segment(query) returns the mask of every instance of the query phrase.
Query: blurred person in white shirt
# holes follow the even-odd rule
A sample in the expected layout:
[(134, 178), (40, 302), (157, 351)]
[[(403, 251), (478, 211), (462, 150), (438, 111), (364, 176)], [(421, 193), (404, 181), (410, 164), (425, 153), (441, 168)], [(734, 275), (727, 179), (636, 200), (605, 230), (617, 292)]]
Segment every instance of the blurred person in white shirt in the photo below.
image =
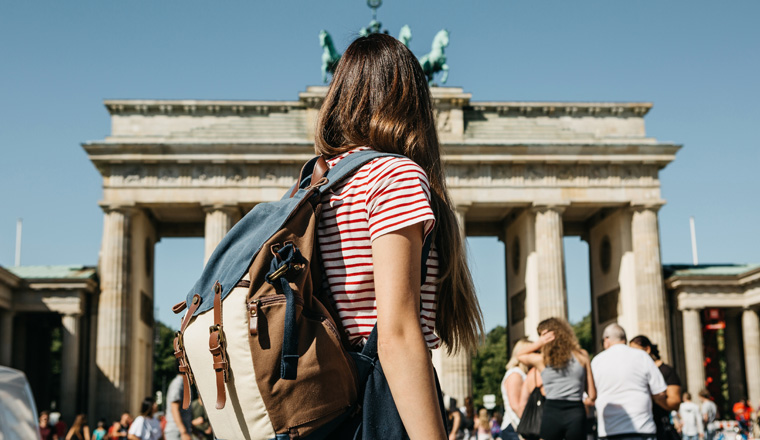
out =
[(664, 378), (652, 359), (646, 352), (629, 347), (624, 329), (617, 324), (611, 324), (603, 331), (603, 345), (605, 350), (597, 355), (590, 363), (597, 391), (596, 408), (598, 420), (598, 434), (601, 439), (613, 438), (617, 440), (656, 440), (656, 428), (652, 413), (652, 401), (664, 402), (666, 398), (666, 384)]
[(698, 405), (691, 401), (691, 393), (685, 392), (678, 411), (678, 415), (680, 423), (683, 440), (696, 440), (704, 437), (703, 419), (702, 414)]

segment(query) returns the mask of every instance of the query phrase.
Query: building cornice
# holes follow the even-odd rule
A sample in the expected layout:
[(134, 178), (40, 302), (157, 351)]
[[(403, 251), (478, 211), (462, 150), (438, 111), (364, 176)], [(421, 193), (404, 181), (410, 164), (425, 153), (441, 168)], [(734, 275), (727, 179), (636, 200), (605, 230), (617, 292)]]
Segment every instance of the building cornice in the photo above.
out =
[(670, 289), (681, 291), (689, 287), (707, 287), (722, 286), (734, 288), (743, 288), (755, 283), (760, 282), (760, 267), (759, 267), (737, 275), (675, 275), (670, 277), (665, 280), (666, 287)]
[[(639, 144), (631, 142), (611, 143), (587, 143), (569, 144), (565, 142), (528, 143), (524, 142), (504, 143), (496, 145), (459, 143), (443, 143), (444, 152), (443, 161), (449, 163), (569, 163), (584, 164), (607, 163), (620, 164), (633, 163), (664, 166), (673, 161), (680, 145), (665, 143), (647, 143)], [(305, 161), (313, 157), (313, 143), (309, 142), (213, 142), (198, 143), (142, 142), (112, 142), (89, 142), (82, 144), (93, 163), (296, 163)]]
[(302, 109), (306, 106), (300, 101), (256, 101), (234, 100), (170, 100), (110, 99), (103, 102), (105, 106), (111, 115), (160, 115), (183, 116), (206, 116), (211, 115), (215, 116), (228, 115), (266, 115), (272, 113), (283, 113), (295, 109)]
[(30, 290), (81, 290), (89, 293), (93, 293), (97, 291), (98, 281), (92, 278), (78, 280), (64, 279), (31, 279), (27, 280), (27, 288)]
[(549, 116), (592, 117), (642, 117), (648, 113), (654, 105), (650, 102), (562, 102), (558, 101), (550, 102), (530, 102), (506, 101), (504, 102), (474, 102), (468, 107), (474, 111), (495, 112), (503, 116), (545, 117)]
[[(144, 99), (104, 99), (104, 104), (111, 115), (215, 116), (232, 115), (245, 116), (266, 115), (272, 113), (284, 113), (294, 110), (317, 109), (321, 106), (326, 88), (316, 87), (309, 87), (306, 92), (300, 92), (298, 101), (248, 100), (166, 100)], [(432, 97), (434, 105), (438, 107), (457, 107), (473, 111), (494, 112), (504, 116), (543, 117), (551, 116), (590, 117), (642, 117), (648, 113), (654, 105), (650, 102), (572, 102), (550, 101), (471, 101), (471, 93), (465, 93), (459, 88), (432, 88)]]
[(14, 274), (4, 268), (0, 265), (0, 282), (7, 285), (12, 288), (17, 288), (23, 284), (23, 280)]

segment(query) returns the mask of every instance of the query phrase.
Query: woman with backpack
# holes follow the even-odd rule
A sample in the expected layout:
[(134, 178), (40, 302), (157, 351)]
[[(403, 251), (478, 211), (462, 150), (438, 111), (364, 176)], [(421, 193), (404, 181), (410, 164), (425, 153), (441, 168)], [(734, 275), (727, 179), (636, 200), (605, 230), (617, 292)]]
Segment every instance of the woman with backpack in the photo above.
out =
[[(540, 436), (542, 440), (586, 440), (586, 409), (584, 405), (584, 391), (588, 394), (589, 404), (596, 399), (596, 390), (590, 366), (590, 360), (587, 352), (581, 348), (571, 326), (565, 320), (557, 318), (548, 318), (538, 324), (539, 340), (524, 347), (518, 356), (520, 361), (537, 369), (540, 374), (546, 399), (543, 408)], [(538, 349), (541, 353), (533, 353)]]
[(351, 342), (361, 347), (377, 323), (378, 356), (397, 410), (410, 439), (446, 439), (446, 433), (439, 403), (430, 352), (443, 344), (449, 349), (471, 351), (477, 347), (483, 324), (470, 273), (467, 267), (461, 229), (447, 190), (428, 81), (414, 55), (395, 38), (382, 34), (372, 34), (354, 41), (342, 55), (319, 113), (315, 134), (316, 152), (324, 156), (330, 168), (357, 150), (370, 149), (400, 155), (374, 159), (322, 197), (323, 209), (318, 230), (318, 239), (328, 285), (343, 326)]

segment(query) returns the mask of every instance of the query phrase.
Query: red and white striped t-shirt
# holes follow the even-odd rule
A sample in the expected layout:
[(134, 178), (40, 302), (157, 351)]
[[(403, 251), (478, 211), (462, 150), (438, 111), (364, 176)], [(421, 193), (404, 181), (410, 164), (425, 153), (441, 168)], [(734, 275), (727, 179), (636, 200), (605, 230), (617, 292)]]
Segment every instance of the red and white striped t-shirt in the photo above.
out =
[[(344, 327), (351, 341), (368, 337), (377, 321), (371, 241), (383, 235), (422, 222), (425, 237), (433, 230), (435, 219), (430, 203), (430, 191), (427, 176), (421, 167), (408, 158), (382, 157), (363, 165), (355, 174), (323, 196), (323, 209), (319, 225), (318, 238), (328, 284)], [(436, 303), (436, 282), (438, 275), (438, 261), (436, 249), (432, 245), (427, 261), (427, 277), (421, 288), (420, 324), (429, 349), (437, 348), (441, 342), (434, 332)], [(354, 152), (369, 147), (360, 147), (327, 160), (329, 166), (333, 167), (341, 159)]]

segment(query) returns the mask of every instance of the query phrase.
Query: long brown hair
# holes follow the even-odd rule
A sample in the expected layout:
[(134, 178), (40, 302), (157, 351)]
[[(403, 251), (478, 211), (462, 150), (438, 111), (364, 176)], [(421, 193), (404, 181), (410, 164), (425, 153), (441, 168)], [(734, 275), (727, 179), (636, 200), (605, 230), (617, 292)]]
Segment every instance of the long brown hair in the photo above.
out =
[(74, 421), (67, 435), (73, 433), (78, 439), (83, 439), (83, 430), (87, 423), (86, 417), (83, 413), (76, 416)]
[(426, 172), (431, 188), (431, 204), (436, 220), (435, 243), (439, 253), (440, 272), (436, 316), (436, 332), (451, 353), (462, 348), (472, 352), (477, 348), (483, 329), (482, 313), (478, 304), (471, 275), (467, 265), (462, 235), (447, 191), (431, 98), (427, 80), (418, 61), (407, 47), (394, 38), (383, 34), (373, 34), (357, 39), (346, 49), (338, 65), (319, 113), (315, 135), (316, 153), (331, 157), (360, 146), (369, 146), (378, 151), (401, 154), (415, 162)]
[(564, 368), (570, 360), (573, 352), (579, 352), (581, 349), (580, 345), (571, 326), (566, 320), (558, 318), (549, 318), (540, 322), (537, 328), (537, 332), (541, 335), (545, 331), (550, 331), (554, 332), (555, 339), (545, 345), (541, 349), (545, 365), (559, 369)]

